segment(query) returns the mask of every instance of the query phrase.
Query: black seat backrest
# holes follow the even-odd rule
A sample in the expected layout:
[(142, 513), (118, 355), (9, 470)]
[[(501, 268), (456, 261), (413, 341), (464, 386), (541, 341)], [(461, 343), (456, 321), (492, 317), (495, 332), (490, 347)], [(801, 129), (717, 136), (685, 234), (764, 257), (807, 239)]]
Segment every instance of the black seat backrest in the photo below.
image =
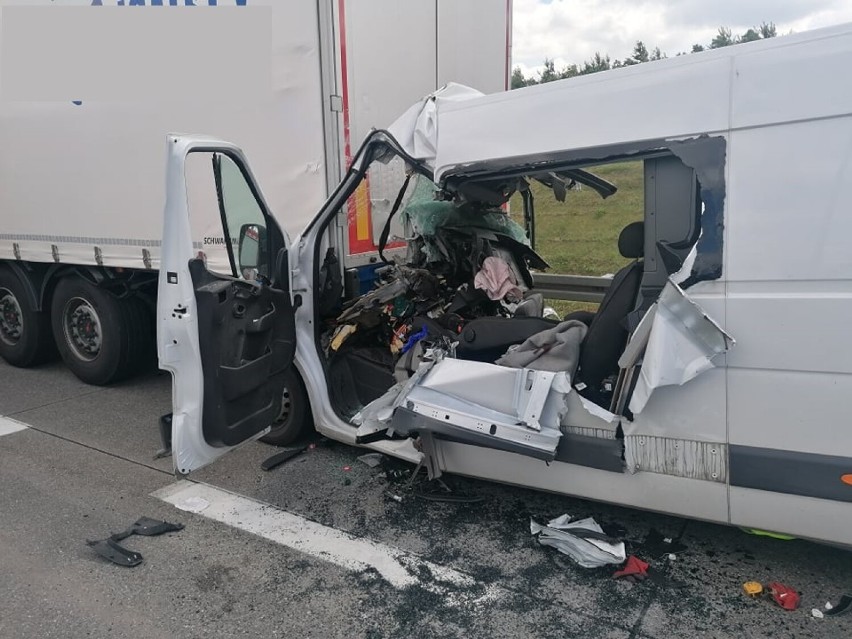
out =
[(643, 264), (642, 260), (644, 245), (644, 222), (633, 222), (625, 227), (619, 236), (618, 247), (622, 256), (635, 260), (616, 273), (592, 322), (583, 344), (580, 359), (580, 377), (585, 384), (594, 389), (598, 389), (604, 379), (618, 369), (618, 360), (626, 345), (628, 331), (625, 325), (625, 318), (635, 307), (643, 272)]
[(504, 354), (511, 345), (520, 344), (533, 335), (556, 326), (558, 322), (548, 319), (537, 317), (525, 317), (482, 317), (472, 320), (467, 323), (459, 336), (456, 354), (459, 359), (472, 360), (486, 362), (493, 362)]

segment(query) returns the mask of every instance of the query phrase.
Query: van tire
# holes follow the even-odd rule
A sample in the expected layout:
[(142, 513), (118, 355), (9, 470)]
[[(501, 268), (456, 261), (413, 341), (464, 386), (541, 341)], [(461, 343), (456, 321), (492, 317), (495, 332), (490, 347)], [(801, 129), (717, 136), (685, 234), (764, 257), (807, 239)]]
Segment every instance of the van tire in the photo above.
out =
[(285, 387), (281, 413), (279, 417), (272, 425), (272, 430), (260, 439), (264, 442), (276, 446), (286, 446), (294, 443), (304, 436), (313, 425), (313, 419), (309, 399), (303, 382), (294, 365), (290, 365), (285, 374)]
[(51, 329), (50, 315), (46, 312), (38, 311), (34, 308), (23, 284), (15, 273), (4, 268), (0, 268), (0, 314), (8, 312), (8, 317), (0, 318), (0, 356), (11, 365), (18, 367), (31, 367), (53, 359), (56, 355), (56, 349)]
[(153, 345), (152, 325), (143, 301), (133, 297), (120, 298), (80, 277), (67, 277), (59, 281), (54, 292), (51, 308), (53, 334), (61, 356), (68, 368), (82, 381), (95, 385), (107, 385), (132, 376), (149, 360)]

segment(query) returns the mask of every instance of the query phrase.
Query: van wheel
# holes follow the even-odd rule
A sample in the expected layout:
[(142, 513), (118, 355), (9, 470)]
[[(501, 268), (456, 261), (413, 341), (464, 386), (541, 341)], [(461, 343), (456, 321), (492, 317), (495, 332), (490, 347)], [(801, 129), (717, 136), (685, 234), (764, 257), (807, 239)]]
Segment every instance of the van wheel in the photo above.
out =
[(304, 435), (313, 425), (313, 419), (308, 396), (303, 382), (292, 364), (285, 374), (285, 387), (283, 393), (282, 410), (279, 416), (272, 425), (272, 429), (268, 434), (261, 438), (263, 442), (278, 446), (286, 446), (292, 444)]
[(25, 292), (24, 286), (13, 272), (0, 268), (0, 356), (10, 364), (19, 367), (30, 367), (47, 361), (55, 355), (55, 346), (50, 326), (50, 319), (48, 313), (35, 310)]
[(54, 337), (63, 360), (68, 367), (78, 378), (87, 383), (97, 385), (106, 385), (131, 376), (144, 363), (152, 341), (150, 325), (141, 301), (134, 298), (120, 299), (82, 278), (63, 278), (58, 284), (53, 296), (51, 317)]

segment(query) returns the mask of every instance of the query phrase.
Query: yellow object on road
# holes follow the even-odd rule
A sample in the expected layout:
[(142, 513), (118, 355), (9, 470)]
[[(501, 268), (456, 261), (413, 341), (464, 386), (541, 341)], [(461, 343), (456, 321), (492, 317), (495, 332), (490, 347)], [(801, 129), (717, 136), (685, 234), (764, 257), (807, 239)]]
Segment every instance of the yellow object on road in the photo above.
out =
[(743, 584), (743, 589), (745, 593), (749, 596), (753, 598), (758, 596), (763, 593), (763, 586), (758, 582), (750, 581)]

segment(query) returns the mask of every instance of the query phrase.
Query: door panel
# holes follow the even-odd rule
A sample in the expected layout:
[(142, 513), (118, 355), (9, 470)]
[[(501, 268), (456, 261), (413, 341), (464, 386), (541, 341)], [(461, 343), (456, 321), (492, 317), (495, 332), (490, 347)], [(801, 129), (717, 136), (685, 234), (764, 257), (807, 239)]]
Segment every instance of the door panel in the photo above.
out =
[(290, 308), (289, 293), (253, 283), (219, 277), (208, 272), (201, 259), (193, 259), (190, 266), (197, 306), (199, 339), (204, 380), (203, 419), (203, 437), (211, 446), (233, 446), (262, 431), (273, 422), (281, 410), (284, 373), (292, 361), (295, 349), (293, 315)]
[[(293, 360), (295, 349), (295, 329), (285, 237), (270, 213), (240, 150), (227, 142), (199, 136), (170, 136), (162, 261), (158, 293), (158, 347), (161, 367), (173, 374), (172, 446), (176, 471), (184, 474), (206, 465), (240, 443), (263, 434), (281, 410), (285, 373)], [(202, 238), (192, 231), (207, 228)]]

